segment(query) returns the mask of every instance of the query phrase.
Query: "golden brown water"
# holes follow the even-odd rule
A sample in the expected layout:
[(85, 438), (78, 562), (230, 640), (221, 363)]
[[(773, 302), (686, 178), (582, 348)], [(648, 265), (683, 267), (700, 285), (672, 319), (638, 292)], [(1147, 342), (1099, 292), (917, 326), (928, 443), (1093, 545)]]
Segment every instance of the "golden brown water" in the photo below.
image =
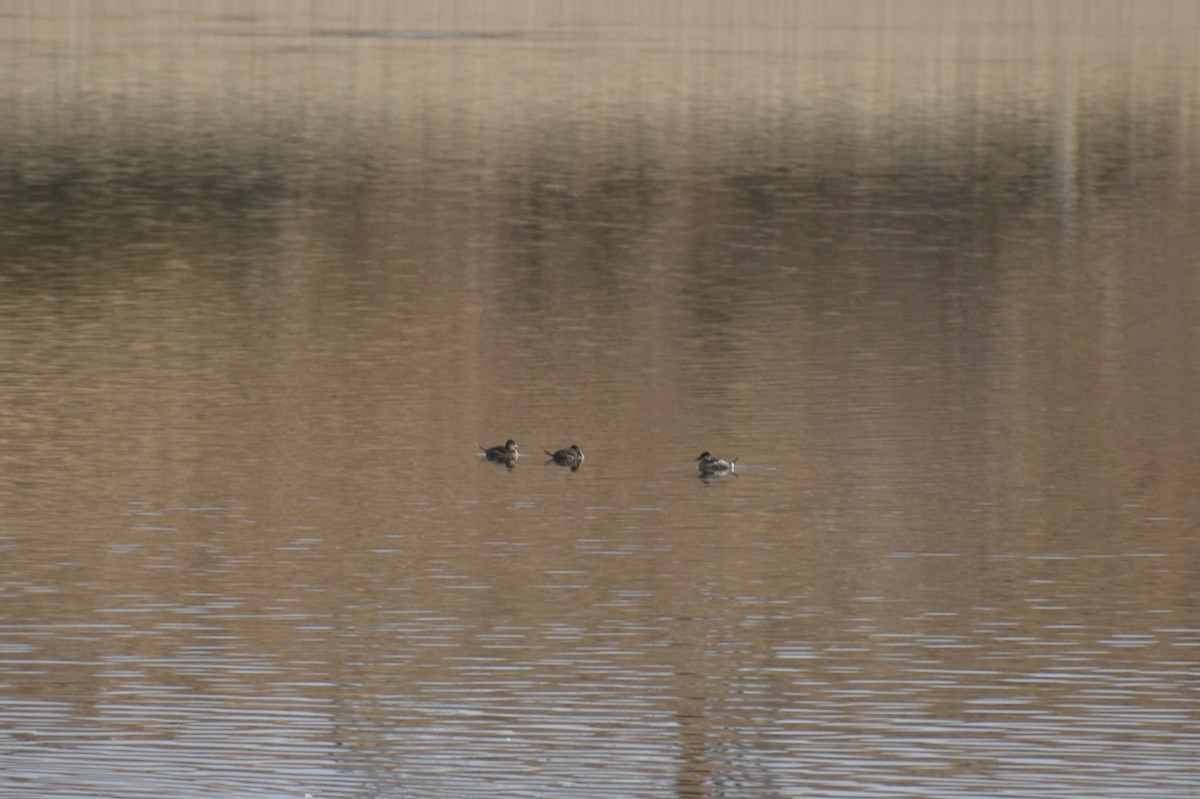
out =
[[(1200, 328), (1200, 10), (1183, 3), (671, 3), (305, 4), (260, 2), (0, 3), (0, 796), (1071, 797), (1181, 797), (1199, 781), (1200, 547), (1198, 515)], [(704, 449), (739, 461), (736, 476), (700, 481), (693, 460)], [(512, 470), (480, 460), (477, 448), (515, 438), (526, 455)], [(588, 458), (577, 472), (545, 464), (540, 452), (578, 442)]]

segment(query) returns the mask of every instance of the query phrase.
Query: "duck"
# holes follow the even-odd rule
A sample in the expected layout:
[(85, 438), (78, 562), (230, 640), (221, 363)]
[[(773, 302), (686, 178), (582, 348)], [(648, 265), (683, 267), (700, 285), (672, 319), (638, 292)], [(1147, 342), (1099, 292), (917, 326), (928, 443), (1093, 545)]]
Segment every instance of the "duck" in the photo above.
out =
[(518, 446), (514, 440), (508, 439), (504, 445), (498, 445), (486, 448), (481, 445), (477, 445), (484, 455), (489, 461), (511, 465), (519, 458)]
[(582, 464), (585, 458), (584, 455), (577, 444), (573, 444), (569, 447), (552, 452), (544, 447), (543, 451), (549, 456), (551, 461), (561, 466), (568, 466), (575, 470)]
[(719, 458), (713, 455), (708, 451), (704, 451), (701, 455), (696, 458), (699, 472), (703, 476), (719, 475), (735, 471), (736, 457), (732, 461)]

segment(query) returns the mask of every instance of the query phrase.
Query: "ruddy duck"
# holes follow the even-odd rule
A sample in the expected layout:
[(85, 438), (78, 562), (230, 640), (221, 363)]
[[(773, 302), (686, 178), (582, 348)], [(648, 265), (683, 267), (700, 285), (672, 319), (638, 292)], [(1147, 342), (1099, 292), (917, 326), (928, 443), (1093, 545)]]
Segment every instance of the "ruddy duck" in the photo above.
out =
[(706, 451), (696, 458), (700, 474), (704, 476), (718, 475), (733, 472), (735, 471), (736, 458), (731, 461), (719, 458)]
[(504, 445), (497, 445), (489, 448), (485, 448), (477, 444), (489, 461), (511, 465), (518, 459), (518, 447), (515, 441), (508, 439)]
[(552, 452), (544, 448), (542, 449), (551, 459), (555, 463), (561, 466), (568, 466), (575, 470), (584, 462), (584, 455), (577, 444), (573, 444), (568, 448), (562, 449)]

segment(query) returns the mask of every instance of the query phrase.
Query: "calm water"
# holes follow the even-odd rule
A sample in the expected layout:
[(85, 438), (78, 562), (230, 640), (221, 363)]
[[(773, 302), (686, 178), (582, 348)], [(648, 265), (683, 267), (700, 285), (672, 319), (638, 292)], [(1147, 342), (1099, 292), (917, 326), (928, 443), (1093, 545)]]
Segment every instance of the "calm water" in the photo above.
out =
[[(0, 2), (0, 796), (7, 797), (888, 797), (1177, 797), (1197, 795), (1200, 709), (1200, 5), (1177, 2), (499, 2), (487, 4), (147, 2)], [(700, 481), (693, 460), (705, 448), (739, 461), (736, 476)], [(480, 460), (476, 448), (513, 437), (527, 455), (511, 470)], [(578, 442), (588, 457), (578, 472), (544, 464), (540, 452)]]

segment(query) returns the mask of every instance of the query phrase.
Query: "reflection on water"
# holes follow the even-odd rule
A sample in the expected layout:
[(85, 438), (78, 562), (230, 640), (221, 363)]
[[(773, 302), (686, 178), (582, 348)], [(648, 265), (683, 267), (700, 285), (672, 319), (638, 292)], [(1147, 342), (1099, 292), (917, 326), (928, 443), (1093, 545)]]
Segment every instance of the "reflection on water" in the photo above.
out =
[[(1198, 10), (1162, 1), (1096, 5), (877, 3), (535, 4), (315, 7), (258, 3), (44, 5), (0, 17), (0, 211), (0, 796), (412, 795), (417, 796), (1181, 796), (1197, 782), (1197, 475), (1198, 111)], [(707, 449), (738, 460), (737, 475), (697, 480), (695, 454)], [(524, 455), (511, 470), (483, 461), (476, 448), (513, 437)], [(546, 463), (542, 453), (576, 441), (588, 457), (577, 471)]]

